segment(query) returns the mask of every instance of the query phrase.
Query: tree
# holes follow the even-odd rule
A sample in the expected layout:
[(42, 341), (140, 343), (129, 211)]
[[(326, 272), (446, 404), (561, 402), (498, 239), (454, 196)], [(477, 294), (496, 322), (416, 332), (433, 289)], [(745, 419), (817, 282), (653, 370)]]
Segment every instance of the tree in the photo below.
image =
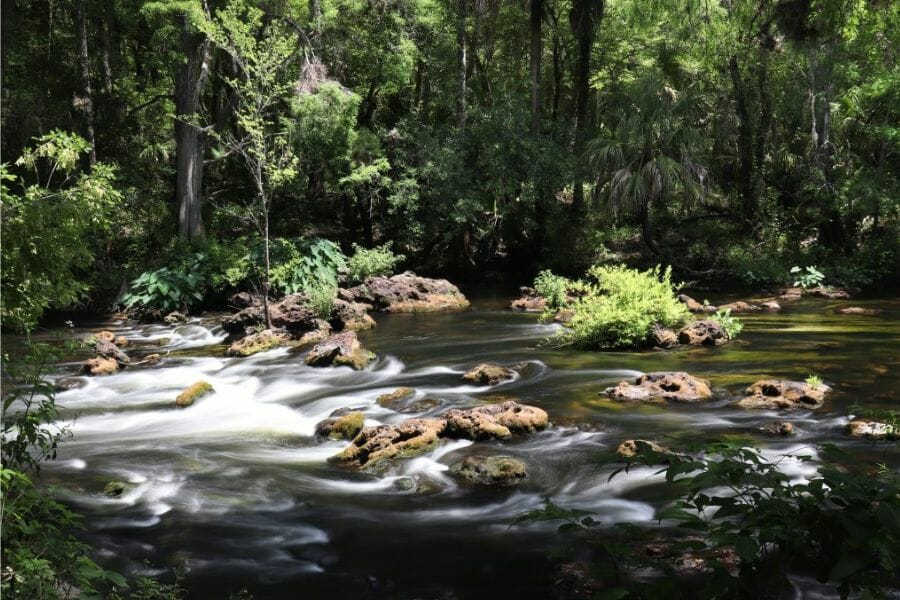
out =
[(212, 132), (226, 154), (236, 156), (245, 169), (253, 189), (253, 199), (246, 204), (246, 216), (255, 226), (263, 239), (264, 257), (262, 289), (266, 326), (272, 328), (268, 297), (270, 289), (270, 208), (275, 191), (296, 178), (299, 161), (289, 141), (289, 125), (281, 114), (286, 114), (299, 72), (293, 60), (300, 46), (298, 34), (290, 31), (285, 23), (277, 18), (265, 18), (261, 10), (247, 6), (239, 1), (232, 1), (212, 18), (203, 22), (202, 29), (215, 46), (230, 56), (238, 68), (237, 77), (224, 77), (234, 93), (236, 130)]

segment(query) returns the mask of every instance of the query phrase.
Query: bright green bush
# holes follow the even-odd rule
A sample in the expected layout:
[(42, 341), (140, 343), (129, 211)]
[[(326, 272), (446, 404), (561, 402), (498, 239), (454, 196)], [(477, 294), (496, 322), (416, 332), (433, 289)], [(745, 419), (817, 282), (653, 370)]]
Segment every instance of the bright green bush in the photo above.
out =
[(380, 276), (388, 276), (393, 274), (395, 266), (406, 257), (402, 254), (396, 254), (392, 252), (389, 243), (371, 249), (367, 249), (353, 243), (354, 253), (347, 262), (347, 278), (354, 283), (362, 283), (367, 277)]
[(734, 339), (740, 334), (743, 329), (743, 324), (738, 318), (731, 316), (731, 309), (720, 310), (719, 310), (705, 318), (717, 322), (723, 329), (729, 339)]
[(679, 302), (675, 295), (675, 287), (671, 280), (671, 267), (661, 271), (659, 266), (643, 272), (621, 266), (593, 266), (588, 273), (597, 283), (588, 287), (589, 293), (575, 301), (573, 305), (574, 315), (570, 324), (571, 330), (563, 334), (563, 339), (579, 347), (590, 349), (608, 349), (635, 348), (645, 345), (654, 325), (666, 327), (678, 327), (691, 317), (683, 303)]
[(552, 310), (556, 310), (565, 306), (569, 303), (568, 290), (572, 283), (569, 279), (554, 274), (548, 270), (544, 270), (539, 273), (534, 281), (534, 288), (537, 294), (546, 300), (548, 309)]
[(172, 268), (164, 267), (143, 273), (131, 282), (131, 290), (121, 299), (127, 308), (148, 309), (158, 309), (164, 312), (179, 310), (187, 312), (192, 304), (203, 299), (202, 287), (204, 279), (201, 275), (202, 265), (206, 258), (205, 254), (199, 253), (191, 256), (182, 266)]

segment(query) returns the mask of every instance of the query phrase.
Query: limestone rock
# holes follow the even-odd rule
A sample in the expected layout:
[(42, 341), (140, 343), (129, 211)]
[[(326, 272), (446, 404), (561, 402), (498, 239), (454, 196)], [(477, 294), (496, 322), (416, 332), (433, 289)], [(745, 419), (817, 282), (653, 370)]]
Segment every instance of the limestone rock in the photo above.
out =
[(491, 363), (481, 363), (468, 371), (462, 376), (464, 380), (483, 385), (495, 385), (516, 378), (516, 371), (510, 368)]
[(399, 403), (411, 398), (415, 395), (415, 390), (410, 387), (399, 387), (392, 392), (379, 395), (376, 400), (379, 405), (386, 408), (392, 408)]
[[(302, 294), (291, 294), (278, 301), (270, 301), (269, 310), (273, 327), (284, 329), (290, 334), (299, 336), (304, 333), (319, 328), (319, 316), (309, 307), (307, 297)], [(262, 304), (253, 304), (232, 315), (227, 316), (222, 319), (222, 326), (228, 332), (234, 334), (246, 334), (265, 324), (264, 311)]]
[(186, 323), (188, 320), (187, 316), (182, 313), (177, 311), (173, 311), (168, 314), (163, 318), (163, 322), (167, 325), (174, 325), (184, 323)]
[(119, 497), (133, 486), (129, 484), (121, 481), (112, 481), (107, 483), (102, 492), (106, 496), (113, 498)]
[(205, 381), (198, 381), (182, 392), (176, 398), (175, 403), (177, 407), (184, 408), (192, 405), (201, 398), (214, 392), (212, 385)]
[(667, 348), (672, 347), (678, 344), (678, 336), (676, 332), (670, 329), (655, 325), (651, 331), (650, 342), (653, 346), (661, 348)]
[(92, 375), (104, 375), (117, 373), (119, 369), (119, 364), (115, 359), (100, 357), (99, 356), (85, 361), (81, 365), (82, 372)]
[(695, 377), (685, 372), (655, 372), (646, 374), (638, 378), (633, 385), (623, 380), (615, 387), (607, 389), (604, 393), (619, 401), (662, 403), (668, 400), (679, 402), (695, 402), (709, 400), (712, 396), (712, 392), (707, 381)]
[(696, 313), (715, 313), (718, 307), (707, 304), (703, 304), (691, 297), (685, 294), (680, 294), (676, 297), (680, 302), (684, 303), (689, 312)]
[(333, 316), (331, 324), (335, 329), (343, 331), (356, 331), (367, 330), (375, 327), (376, 322), (366, 311), (371, 307), (365, 304), (354, 302), (348, 302), (339, 298), (335, 300)]
[(378, 467), (386, 461), (395, 458), (408, 458), (421, 455), (434, 448), (439, 443), (441, 435), (448, 425), (444, 419), (422, 418), (420, 419), (411, 419), (396, 425), (380, 425), (372, 427), (364, 427), (352, 441), (350, 445), (337, 455), (332, 457), (331, 461), (342, 465), (369, 469)]
[(878, 315), (881, 311), (877, 309), (866, 308), (853, 306), (854, 307), (846, 307), (836, 311), (840, 314), (847, 315), (870, 316)]
[(748, 409), (816, 409), (823, 405), (826, 393), (830, 392), (831, 388), (823, 384), (814, 386), (804, 382), (800, 382), (784, 380), (761, 380), (748, 387), (745, 392), (750, 395), (739, 401), (736, 406)]
[(622, 442), (617, 448), (616, 453), (620, 458), (627, 459), (634, 458), (644, 451), (648, 450), (655, 453), (662, 454), (671, 454), (670, 450), (654, 442), (646, 440), (636, 440), (632, 439)]
[(451, 475), (467, 483), (483, 486), (510, 487), (519, 484), (527, 478), (527, 467), (522, 461), (508, 456), (469, 456), (455, 462), (450, 466), (449, 471)]
[(728, 310), (732, 314), (753, 313), (762, 310), (760, 306), (748, 303), (744, 301), (736, 301), (728, 304), (720, 305), (718, 309), (723, 311)]
[(795, 433), (795, 429), (792, 423), (785, 421), (775, 421), (765, 425), (760, 428), (761, 432), (771, 435), (786, 437), (793, 436)]
[(513, 433), (530, 433), (545, 429), (549, 423), (549, 418), (546, 412), (539, 408), (510, 401), (494, 404), (467, 409), (453, 409), (444, 414), (443, 418), (447, 424), (446, 432), (447, 436), (473, 440), (509, 438)]
[(228, 356), (236, 356), (245, 357), (286, 345), (289, 341), (287, 333), (270, 330), (264, 330), (260, 332), (248, 335), (241, 339), (231, 344), (227, 351)]
[(847, 425), (847, 433), (852, 437), (857, 437), (878, 440), (891, 440), (899, 438), (900, 434), (893, 425), (876, 421), (860, 419), (852, 421)]
[(715, 321), (706, 319), (695, 321), (685, 327), (679, 332), (678, 337), (679, 342), (683, 344), (696, 345), (721, 345), (727, 342), (728, 338), (724, 329)]
[(773, 301), (767, 301), (760, 303), (760, 307), (764, 310), (768, 312), (777, 312), (781, 310), (780, 304), (776, 301), (772, 300)]
[(98, 357), (115, 360), (120, 365), (126, 365), (131, 362), (129, 357), (112, 342), (98, 339), (95, 343), (95, 352)]
[(318, 437), (336, 440), (344, 439), (351, 440), (361, 431), (364, 425), (365, 417), (362, 411), (346, 409), (338, 409), (331, 414), (329, 418), (317, 424), (316, 429), (316, 436)]
[(542, 312), (546, 309), (547, 305), (546, 299), (538, 295), (534, 289), (529, 287), (523, 287), (519, 289), (521, 295), (518, 299), (511, 301), (510, 308), (515, 311), (532, 312)]
[(315, 345), (305, 359), (306, 364), (315, 367), (348, 365), (356, 370), (363, 370), (374, 358), (374, 354), (362, 348), (358, 340), (355, 332), (350, 331), (333, 335)]
[(417, 276), (413, 273), (408, 272), (390, 277), (370, 277), (362, 284), (346, 290), (339, 297), (371, 305), (376, 310), (390, 312), (427, 312), (468, 308), (469, 302), (456, 286), (443, 279), (431, 279)]

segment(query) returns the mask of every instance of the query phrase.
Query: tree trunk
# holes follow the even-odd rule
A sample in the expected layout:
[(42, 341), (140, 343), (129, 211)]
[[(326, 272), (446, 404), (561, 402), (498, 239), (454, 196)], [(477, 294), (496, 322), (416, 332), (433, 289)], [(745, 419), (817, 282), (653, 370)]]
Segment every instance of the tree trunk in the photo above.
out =
[(466, 54), (466, 32), (467, 0), (457, 0), (457, 17), (456, 30), (457, 52), (457, 116), (458, 124), (461, 129), (465, 128), (466, 120), (467, 63)]
[(197, 119), (201, 95), (208, 77), (209, 43), (204, 34), (194, 32), (187, 16), (179, 16), (181, 48), (186, 60), (180, 67), (176, 78), (175, 103), (176, 116), (175, 125), (176, 151), (176, 201), (179, 207), (179, 235), (184, 238), (194, 238), (203, 235), (202, 208), (202, 196), (203, 158), (205, 147), (205, 134), (193, 121)]
[(742, 226), (746, 234), (750, 232), (757, 207), (754, 192), (754, 149), (751, 118), (746, 91), (736, 56), (732, 55), (729, 60), (729, 72), (732, 83), (738, 127), (739, 188), (740, 192), (740, 211)]
[(88, 157), (89, 166), (93, 166), (96, 162), (95, 119), (91, 80), (90, 61), (88, 49), (85, 0), (75, 0), (75, 18), (79, 68), (81, 73), (82, 95), (76, 102), (83, 115), (85, 136), (90, 145), (90, 151)]
[(552, 47), (553, 67), (553, 90), (551, 119), (554, 123), (557, 121), (561, 94), (562, 80), (562, 46), (559, 33), (558, 18), (553, 11), (549, 11), (553, 20), (553, 43)]
[[(544, 0), (530, 0), (529, 6), (530, 12), (530, 64), (531, 86), (531, 132), (536, 141), (540, 134), (541, 128), (541, 62), (543, 50), (542, 27)], [(534, 214), (536, 226), (535, 230), (534, 247), (538, 253), (543, 249), (546, 229), (547, 201), (547, 191), (543, 179), (543, 171), (539, 166), (535, 171), (534, 191), (535, 195)]]
[(574, 150), (576, 157), (572, 210), (575, 219), (579, 220), (584, 216), (585, 208), (583, 182), (584, 178), (582, 157), (585, 141), (589, 95), (590, 60), (595, 30), (595, 15), (598, 22), (602, 19), (603, 9), (603, 2), (596, 0), (574, 0), (570, 14), (570, 26), (576, 41), (577, 53), (574, 77), (575, 100), (574, 139)]

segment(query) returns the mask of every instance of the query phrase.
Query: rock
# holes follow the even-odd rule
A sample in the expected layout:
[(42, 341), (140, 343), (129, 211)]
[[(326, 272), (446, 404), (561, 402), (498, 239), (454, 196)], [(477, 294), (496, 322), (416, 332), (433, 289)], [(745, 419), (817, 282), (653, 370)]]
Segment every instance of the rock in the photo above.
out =
[(759, 429), (765, 434), (787, 437), (795, 435), (795, 429), (792, 423), (784, 421), (775, 421), (764, 425)]
[(344, 294), (339, 294), (340, 298), (372, 305), (375, 310), (390, 312), (426, 312), (467, 308), (470, 304), (456, 286), (443, 279), (431, 279), (417, 276), (413, 273), (408, 272), (390, 277), (370, 277), (361, 285), (347, 289)]
[(739, 401), (736, 406), (748, 409), (816, 409), (823, 405), (826, 393), (832, 390), (824, 384), (815, 386), (802, 382), (783, 380), (761, 380), (748, 387), (745, 392), (751, 395)]
[[(320, 320), (317, 314), (308, 305), (307, 298), (302, 294), (291, 294), (278, 301), (271, 301), (268, 306), (273, 327), (283, 329), (292, 335), (299, 336), (306, 332), (319, 328)], [(232, 315), (227, 316), (222, 319), (222, 326), (228, 332), (234, 334), (244, 334), (251, 333), (258, 327), (265, 324), (264, 308), (261, 303), (247, 307)]]
[(617, 448), (616, 453), (620, 458), (627, 459), (634, 458), (643, 452), (648, 450), (655, 453), (662, 454), (671, 454), (670, 450), (651, 441), (645, 440), (632, 440), (623, 441)]
[(337, 455), (331, 458), (332, 462), (351, 467), (373, 469), (390, 459), (415, 457), (425, 453), (437, 446), (441, 435), (448, 425), (444, 419), (428, 418), (411, 419), (396, 425), (380, 425), (372, 427), (364, 427), (352, 441), (350, 445)]
[(518, 299), (511, 301), (510, 308), (515, 311), (532, 312), (542, 312), (546, 309), (547, 305), (546, 299), (538, 295), (534, 289), (529, 287), (523, 287), (519, 289), (521, 295)]
[(721, 345), (727, 342), (728, 338), (724, 329), (715, 321), (706, 319), (695, 321), (679, 331), (678, 336), (679, 343), (693, 345)]
[(749, 313), (758, 312), (763, 309), (759, 306), (751, 304), (744, 301), (738, 301), (727, 304), (721, 305), (717, 308), (722, 311), (729, 310), (731, 314)]
[(117, 336), (113, 341), (113, 343), (117, 346), (121, 348), (123, 347), (127, 347), (129, 345), (129, 341), (126, 337), (122, 336)]
[(318, 328), (303, 334), (296, 342), (296, 346), (306, 346), (316, 344), (328, 338), (332, 333), (331, 325), (325, 321), (320, 321)]
[(878, 315), (881, 311), (877, 309), (858, 307), (849, 307), (843, 308), (837, 311), (840, 314), (849, 315), (870, 316)]
[(779, 293), (779, 299), (786, 302), (790, 302), (798, 300), (803, 296), (803, 289), (798, 287), (792, 287), (788, 288), (783, 288)]
[(339, 298), (335, 300), (334, 307), (333, 317), (330, 323), (336, 330), (345, 331), (354, 331), (367, 330), (375, 327), (376, 322), (366, 311), (371, 307), (365, 304), (353, 302), (347, 302)]
[(667, 348), (672, 347), (678, 344), (678, 336), (675, 331), (658, 325), (654, 325), (650, 337), (650, 342), (653, 346), (661, 348)]
[(254, 296), (247, 292), (238, 292), (231, 295), (227, 300), (228, 305), (239, 310), (253, 306), (260, 305), (262, 301), (259, 297)]
[(245, 357), (249, 356), (285, 345), (290, 341), (286, 333), (270, 330), (264, 330), (258, 333), (251, 334), (231, 344), (227, 351), (227, 355)]
[(104, 375), (117, 373), (119, 369), (119, 364), (115, 359), (100, 357), (96, 357), (85, 361), (81, 364), (81, 371), (91, 375)]
[(126, 365), (131, 362), (129, 357), (114, 344), (112, 342), (98, 339), (95, 343), (95, 352), (98, 357), (115, 360), (120, 365)]
[(130, 484), (119, 481), (114, 481), (107, 483), (102, 492), (106, 496), (113, 498), (119, 497), (130, 488), (132, 487)]
[(157, 338), (154, 343), (159, 347), (168, 346), (171, 342), (171, 338), (165, 337), (160, 337), (162, 338)]
[(483, 486), (511, 487), (519, 484), (527, 478), (527, 467), (522, 461), (508, 456), (468, 456), (451, 464), (449, 471), (451, 475), (467, 483)]
[(508, 401), (500, 404), (493, 404), (467, 409), (458, 409), (450, 410), (442, 416), (446, 423), (446, 436), (473, 440), (492, 439), (507, 439), (514, 433), (530, 433), (545, 429), (550, 421), (546, 412), (539, 408)]
[(345, 365), (357, 370), (362, 370), (375, 358), (374, 354), (362, 348), (358, 340), (355, 332), (350, 331), (333, 335), (315, 345), (305, 359), (305, 364), (316, 367)]
[(572, 321), (575, 315), (575, 310), (570, 308), (560, 308), (553, 317), (553, 321), (568, 326)]
[(103, 341), (113, 343), (116, 337), (115, 334), (107, 330), (94, 334), (87, 339), (92, 341), (95, 345), (97, 341)]
[(707, 304), (702, 304), (686, 294), (679, 294), (677, 297), (678, 300), (685, 304), (688, 310), (693, 313), (716, 313), (717, 307)]
[(483, 385), (494, 385), (516, 378), (516, 371), (510, 368), (490, 363), (481, 363), (468, 371), (462, 376), (464, 380)]
[(900, 437), (900, 433), (893, 425), (881, 422), (869, 420), (854, 420), (849, 423), (846, 428), (847, 433), (852, 437), (856, 437), (877, 440), (893, 440)]
[(185, 315), (177, 311), (173, 311), (165, 316), (162, 321), (167, 325), (173, 325), (182, 323), (186, 323), (188, 319)]
[(361, 431), (364, 425), (365, 417), (361, 411), (345, 409), (339, 409), (331, 414), (329, 418), (317, 424), (316, 429), (316, 436), (318, 437), (336, 440), (344, 439), (351, 440)]
[(809, 295), (829, 299), (851, 299), (851, 294), (846, 290), (820, 286), (805, 291), (807, 295)]
[(155, 353), (145, 356), (143, 362), (147, 364), (157, 364), (160, 360), (160, 354)]
[(379, 395), (376, 400), (377, 404), (385, 408), (394, 409), (394, 407), (406, 400), (411, 399), (415, 394), (415, 389), (408, 387), (399, 387), (392, 392)]
[(717, 564), (733, 577), (738, 576), (740, 565), (740, 559), (735, 550), (729, 547), (723, 547), (712, 551), (708, 556), (692, 552), (686, 552), (675, 558), (672, 563), (675, 574), (682, 577), (694, 577), (711, 574), (714, 570), (713, 564)]
[(679, 402), (695, 402), (707, 400), (712, 398), (712, 392), (707, 381), (695, 377), (685, 372), (655, 372), (646, 374), (638, 378), (634, 385), (622, 380), (616, 387), (607, 389), (604, 393), (619, 401), (633, 401), (657, 403), (662, 403), (668, 400)]
[(760, 304), (760, 307), (764, 310), (768, 312), (777, 312), (781, 310), (781, 307), (779, 303), (775, 301), (765, 301)]
[(63, 377), (58, 379), (53, 383), (57, 391), (64, 391), (81, 388), (86, 385), (86, 381), (77, 377)]
[(212, 385), (204, 381), (198, 381), (182, 392), (176, 398), (175, 403), (177, 407), (184, 408), (192, 405), (201, 398), (214, 392)]

